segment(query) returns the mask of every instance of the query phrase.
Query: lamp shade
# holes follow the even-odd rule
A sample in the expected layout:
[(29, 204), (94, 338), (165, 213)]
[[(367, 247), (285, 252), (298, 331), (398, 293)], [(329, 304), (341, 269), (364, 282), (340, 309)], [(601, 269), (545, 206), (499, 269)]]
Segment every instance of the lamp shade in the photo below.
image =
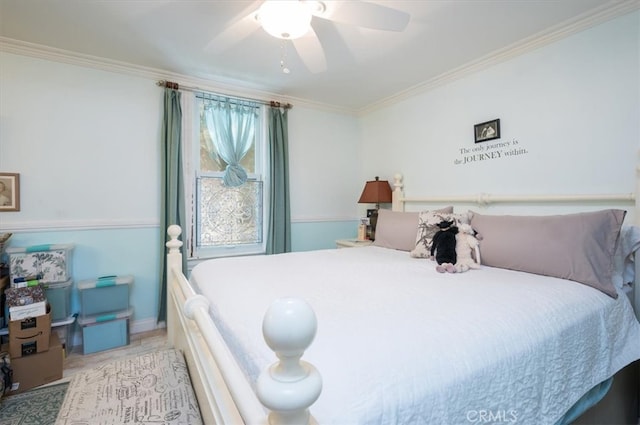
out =
[(378, 176), (376, 176), (374, 181), (367, 181), (359, 200), (358, 203), (374, 203), (372, 204), (388, 203), (392, 203), (392, 194), (391, 187), (388, 181), (380, 181)]

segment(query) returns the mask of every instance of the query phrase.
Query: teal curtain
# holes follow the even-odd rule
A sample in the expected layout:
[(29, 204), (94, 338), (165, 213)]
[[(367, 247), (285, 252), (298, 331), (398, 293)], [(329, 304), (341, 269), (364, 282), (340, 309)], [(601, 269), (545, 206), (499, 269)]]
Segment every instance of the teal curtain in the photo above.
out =
[(214, 147), (216, 152), (227, 164), (223, 177), (224, 186), (237, 187), (247, 182), (247, 173), (240, 163), (253, 144), (255, 137), (255, 129), (258, 116), (258, 109), (254, 103), (231, 102), (224, 100), (209, 101), (205, 111), (206, 121), (213, 147), (206, 146), (209, 150)]
[[(166, 320), (167, 304), (167, 288), (166, 249), (165, 244), (168, 240), (167, 229), (169, 225), (174, 224), (180, 225), (185, 234), (185, 210), (184, 177), (182, 161), (182, 112), (180, 104), (181, 92), (165, 87), (163, 117), (161, 132), (161, 199), (160, 240), (164, 242), (161, 248), (160, 274), (161, 280), (159, 298), (158, 322)], [(183, 249), (183, 273), (186, 273), (186, 256)]]
[(266, 254), (277, 254), (291, 251), (291, 230), (288, 157), (288, 110), (277, 107), (269, 107), (269, 132), (270, 174), (271, 189), (269, 204), (270, 208), (267, 232)]

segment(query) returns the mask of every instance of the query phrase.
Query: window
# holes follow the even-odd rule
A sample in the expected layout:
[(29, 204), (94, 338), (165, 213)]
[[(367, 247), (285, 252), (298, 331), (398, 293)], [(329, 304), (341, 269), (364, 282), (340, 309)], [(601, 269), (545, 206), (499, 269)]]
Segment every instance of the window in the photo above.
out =
[[(191, 257), (196, 258), (261, 253), (265, 252), (265, 221), (267, 183), (265, 178), (267, 151), (264, 106), (243, 100), (199, 93), (195, 96), (194, 133), (190, 168), (187, 172), (192, 183), (191, 232), (189, 239)], [(238, 178), (243, 179), (246, 173), (246, 182), (239, 184)]]

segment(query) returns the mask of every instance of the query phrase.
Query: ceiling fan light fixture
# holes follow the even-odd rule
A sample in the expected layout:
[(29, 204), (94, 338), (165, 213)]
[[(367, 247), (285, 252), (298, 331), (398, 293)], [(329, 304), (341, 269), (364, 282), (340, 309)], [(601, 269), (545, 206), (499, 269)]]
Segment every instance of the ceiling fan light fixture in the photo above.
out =
[(286, 0), (284, 1), (265, 1), (260, 8), (258, 12), (258, 18), (264, 30), (269, 34), (277, 38), (284, 39), (294, 39), (299, 38), (306, 34), (309, 30), (312, 16), (311, 10), (305, 2)]

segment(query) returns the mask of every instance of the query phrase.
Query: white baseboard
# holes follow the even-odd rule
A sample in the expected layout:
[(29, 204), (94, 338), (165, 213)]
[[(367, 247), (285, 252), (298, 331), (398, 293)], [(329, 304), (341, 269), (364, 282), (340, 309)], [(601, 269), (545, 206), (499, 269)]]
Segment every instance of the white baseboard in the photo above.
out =
[(129, 329), (130, 334), (134, 334), (144, 332), (146, 332), (158, 329), (165, 328), (166, 324), (165, 322), (157, 323), (156, 318), (149, 318), (147, 319), (137, 320), (130, 323), (130, 331)]

